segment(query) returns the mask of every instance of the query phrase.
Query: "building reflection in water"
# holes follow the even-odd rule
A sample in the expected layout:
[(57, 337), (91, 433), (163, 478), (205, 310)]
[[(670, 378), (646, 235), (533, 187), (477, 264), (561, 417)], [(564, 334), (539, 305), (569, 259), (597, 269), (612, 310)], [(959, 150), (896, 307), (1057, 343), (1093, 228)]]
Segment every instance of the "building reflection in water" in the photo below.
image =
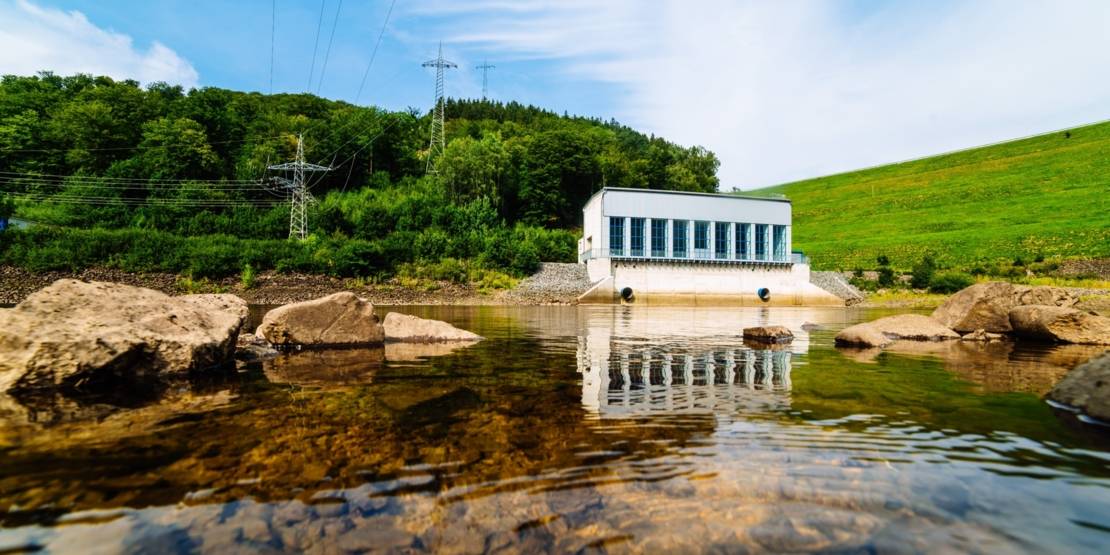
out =
[[(582, 405), (589, 412), (604, 418), (673, 413), (706, 413), (724, 415), (757, 408), (762, 411), (789, 409), (792, 367), (808, 348), (809, 336), (801, 324), (818, 319), (806, 311), (787, 314), (777, 322), (790, 327), (796, 338), (792, 345), (766, 349), (744, 344), (741, 339), (741, 328), (766, 323), (766, 314), (757, 310), (742, 311), (730, 310), (706, 317), (706, 309), (640, 309), (599, 311), (579, 310), (578, 370), (582, 375)], [(692, 328), (688, 323), (699, 322), (699, 328)]]

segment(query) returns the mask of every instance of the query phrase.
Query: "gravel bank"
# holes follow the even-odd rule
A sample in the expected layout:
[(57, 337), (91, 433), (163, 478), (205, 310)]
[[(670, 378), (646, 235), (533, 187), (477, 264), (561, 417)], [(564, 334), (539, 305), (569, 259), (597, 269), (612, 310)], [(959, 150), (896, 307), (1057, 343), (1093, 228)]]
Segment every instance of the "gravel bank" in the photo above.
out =
[(864, 301), (865, 295), (849, 283), (844, 275), (838, 272), (828, 271), (811, 271), (810, 282), (840, 298), (844, 299), (847, 306), (854, 305)]
[(539, 272), (521, 281), (516, 288), (504, 294), (509, 304), (574, 304), (579, 296), (587, 290), (592, 285), (589, 280), (585, 265), (573, 263), (543, 263)]

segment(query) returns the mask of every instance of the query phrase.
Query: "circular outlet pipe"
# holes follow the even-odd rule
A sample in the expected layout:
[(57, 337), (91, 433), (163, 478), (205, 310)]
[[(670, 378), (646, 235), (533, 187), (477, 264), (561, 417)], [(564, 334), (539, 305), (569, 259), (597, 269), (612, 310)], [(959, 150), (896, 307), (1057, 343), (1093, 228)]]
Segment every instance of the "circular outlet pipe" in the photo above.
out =
[(760, 299), (765, 302), (769, 301), (770, 297), (770, 290), (766, 287), (757, 289), (757, 294)]
[(620, 290), (620, 297), (625, 301), (632, 301), (634, 294), (632, 288), (628, 287), (625, 287)]

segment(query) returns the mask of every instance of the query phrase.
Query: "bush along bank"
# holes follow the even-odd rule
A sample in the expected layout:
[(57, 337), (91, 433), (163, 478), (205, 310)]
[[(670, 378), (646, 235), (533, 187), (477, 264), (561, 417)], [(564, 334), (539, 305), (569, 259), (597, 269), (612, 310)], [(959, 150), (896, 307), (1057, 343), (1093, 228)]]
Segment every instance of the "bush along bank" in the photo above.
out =
[(445, 258), (469, 260), (472, 267), (499, 270), (515, 277), (522, 277), (535, 271), (543, 259), (565, 260), (573, 251), (573, 236), (568, 232), (519, 227), (487, 230), (482, 236), (451, 237), (434, 228), (423, 232), (402, 232), (389, 234), (378, 240), (314, 235), (303, 241), (271, 239), (247, 239), (226, 235), (183, 236), (167, 232), (136, 229), (75, 229), (38, 227), (0, 232), (0, 264), (15, 266), (35, 272), (61, 271), (74, 272), (93, 267), (107, 267), (135, 273), (166, 272), (198, 279), (217, 279), (271, 270), (345, 277), (391, 277), (400, 269), (439, 264)]

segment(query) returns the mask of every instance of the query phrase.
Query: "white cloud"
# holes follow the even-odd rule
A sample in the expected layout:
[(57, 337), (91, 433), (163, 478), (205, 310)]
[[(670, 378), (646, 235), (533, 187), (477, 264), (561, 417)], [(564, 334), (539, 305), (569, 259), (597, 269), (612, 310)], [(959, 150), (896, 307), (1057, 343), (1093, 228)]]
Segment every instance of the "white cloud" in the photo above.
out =
[(659, 2), (566, 0), (556, 3), (523, 2), (510, 11), (497, 10), (498, 2), (474, 2), (468, 12), (452, 1), (457, 27), (449, 40), (508, 55), (559, 60), (566, 72), (620, 85), (627, 91), (618, 119), (684, 144), (705, 144), (722, 158), (722, 188), (762, 186), (1016, 137), (1110, 117), (1110, 1), (1074, 0), (1067, 2), (994, 0), (888, 4), (868, 12), (860, 11), (864, 3), (663, 0)]
[(129, 36), (99, 28), (78, 11), (65, 12), (60, 10), (41, 7), (26, 0), (0, 1), (0, 74), (30, 75), (43, 70), (51, 71), (63, 75), (82, 73), (105, 75), (121, 79), (135, 79), (144, 83), (163, 81), (188, 88), (198, 86), (198, 74), (192, 65), (163, 44), (154, 41), (146, 51), (137, 50)]

